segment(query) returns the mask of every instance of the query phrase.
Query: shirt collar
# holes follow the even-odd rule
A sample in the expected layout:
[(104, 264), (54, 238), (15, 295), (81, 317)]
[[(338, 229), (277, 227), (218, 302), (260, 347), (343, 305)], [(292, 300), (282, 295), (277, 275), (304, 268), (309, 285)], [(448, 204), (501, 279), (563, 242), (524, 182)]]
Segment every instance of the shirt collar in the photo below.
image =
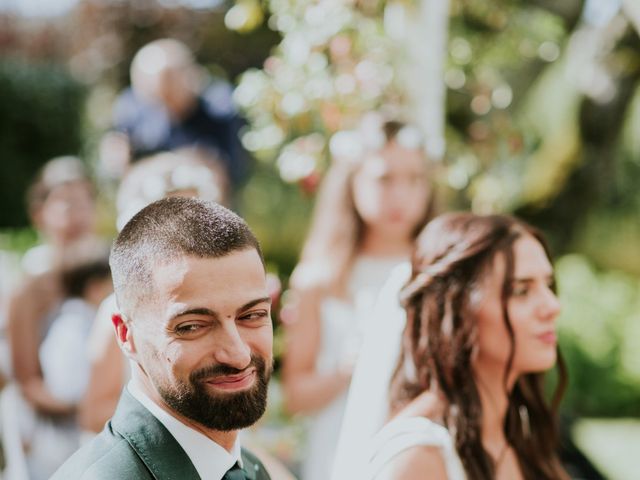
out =
[(237, 463), (242, 469), (241, 448), (239, 438), (237, 438), (231, 453), (211, 439), (194, 429), (189, 427), (160, 407), (143, 391), (132, 377), (127, 386), (129, 393), (145, 407), (157, 420), (161, 422), (181, 446), (193, 464), (201, 478), (214, 479), (221, 479), (230, 468)]

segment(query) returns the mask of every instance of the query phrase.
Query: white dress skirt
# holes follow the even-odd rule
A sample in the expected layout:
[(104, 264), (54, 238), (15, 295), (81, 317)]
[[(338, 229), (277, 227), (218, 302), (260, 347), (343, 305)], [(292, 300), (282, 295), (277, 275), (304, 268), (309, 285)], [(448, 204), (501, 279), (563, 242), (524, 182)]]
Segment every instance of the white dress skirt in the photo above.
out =
[[(364, 337), (373, 316), (373, 310), (381, 287), (387, 280), (394, 268), (405, 260), (401, 258), (380, 258), (359, 256), (354, 263), (348, 285), (349, 296), (353, 301), (348, 302), (335, 298), (326, 298), (320, 305), (321, 332), (320, 349), (316, 364), (316, 370), (320, 373), (333, 374), (344, 362), (355, 361), (358, 354)], [(346, 391), (312, 417), (307, 422), (307, 439), (302, 469), (302, 480), (327, 480), (331, 478), (332, 468), (347, 399)]]

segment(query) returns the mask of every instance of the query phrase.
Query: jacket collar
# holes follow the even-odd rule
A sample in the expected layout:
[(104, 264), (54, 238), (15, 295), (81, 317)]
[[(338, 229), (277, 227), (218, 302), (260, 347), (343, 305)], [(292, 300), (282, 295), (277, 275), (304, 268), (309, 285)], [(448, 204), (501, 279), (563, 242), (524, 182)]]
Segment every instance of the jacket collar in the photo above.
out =
[[(200, 480), (200, 477), (187, 454), (162, 423), (137, 400), (125, 388), (111, 422), (112, 429), (124, 437), (147, 467), (156, 480)], [(258, 476), (257, 472), (263, 468), (255, 456), (242, 449), (242, 459), (246, 476), (250, 480), (256, 480)]]
[(186, 453), (164, 426), (140, 403), (125, 388), (111, 423), (113, 430), (123, 436), (145, 464), (156, 480), (167, 480), (171, 479), (182, 480), (197, 480), (201, 479)]

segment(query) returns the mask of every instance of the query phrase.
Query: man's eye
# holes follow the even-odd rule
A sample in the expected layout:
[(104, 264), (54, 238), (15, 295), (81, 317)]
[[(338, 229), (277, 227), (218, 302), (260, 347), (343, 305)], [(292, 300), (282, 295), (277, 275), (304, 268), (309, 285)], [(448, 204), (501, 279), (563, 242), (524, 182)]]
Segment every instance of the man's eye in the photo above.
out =
[(255, 321), (262, 320), (268, 317), (269, 315), (267, 311), (262, 310), (260, 311), (251, 312), (247, 314), (240, 317), (243, 321)]
[(186, 335), (193, 334), (200, 331), (200, 330), (204, 328), (204, 326), (200, 324), (181, 324), (174, 329), (175, 333), (179, 335)]

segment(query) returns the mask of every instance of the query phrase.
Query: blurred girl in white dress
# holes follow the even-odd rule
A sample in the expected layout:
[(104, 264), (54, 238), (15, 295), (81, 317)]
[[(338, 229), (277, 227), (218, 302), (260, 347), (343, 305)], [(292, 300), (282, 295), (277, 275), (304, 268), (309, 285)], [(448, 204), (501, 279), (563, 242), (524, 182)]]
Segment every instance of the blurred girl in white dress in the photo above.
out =
[(333, 163), (325, 178), (318, 197), (313, 220), (299, 263), (291, 277), (292, 300), (286, 324), (286, 345), (282, 373), (285, 407), (291, 413), (309, 415), (309, 421), (302, 476), (303, 480), (327, 480), (330, 475), (353, 367), (365, 331), (372, 315), (372, 308), (381, 287), (395, 266), (408, 260), (415, 237), (431, 215), (432, 193), (428, 176), (428, 167), (417, 130), (396, 121), (385, 121), (378, 116), (372, 116), (362, 122), (360, 129), (343, 138), (339, 135), (332, 140)]

